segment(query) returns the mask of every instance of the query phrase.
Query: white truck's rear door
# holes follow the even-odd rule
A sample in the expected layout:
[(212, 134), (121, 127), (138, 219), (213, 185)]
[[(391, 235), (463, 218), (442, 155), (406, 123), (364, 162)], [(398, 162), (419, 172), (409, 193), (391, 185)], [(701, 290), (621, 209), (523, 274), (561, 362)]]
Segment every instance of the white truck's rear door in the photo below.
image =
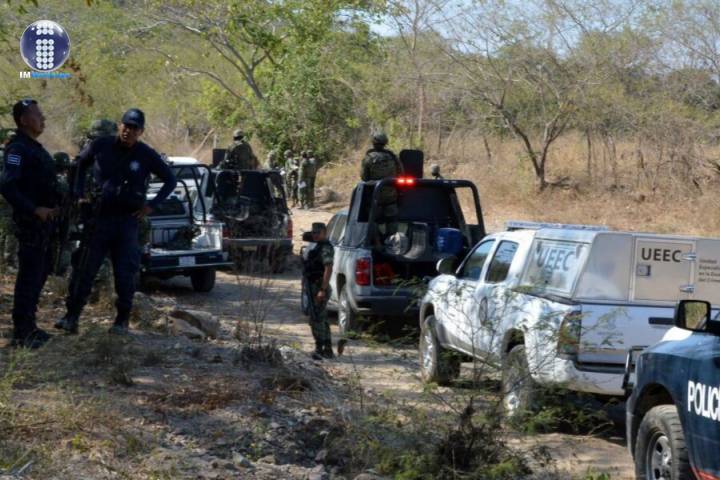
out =
[(634, 267), (631, 298), (637, 302), (647, 301), (654, 302), (676, 302), (680, 300), (689, 298), (693, 291), (693, 266), (692, 255), (695, 250), (695, 241), (685, 240), (659, 239), (652, 238), (637, 237), (635, 240)]

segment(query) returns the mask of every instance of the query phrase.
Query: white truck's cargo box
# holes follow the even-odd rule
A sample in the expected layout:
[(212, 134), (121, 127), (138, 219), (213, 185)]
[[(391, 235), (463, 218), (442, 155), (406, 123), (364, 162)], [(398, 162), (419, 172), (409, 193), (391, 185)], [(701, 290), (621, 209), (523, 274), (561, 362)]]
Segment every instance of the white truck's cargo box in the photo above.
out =
[(531, 256), (523, 276), (523, 283), (546, 293), (570, 299), (592, 300), (602, 302), (629, 302), (635, 304), (674, 304), (681, 299), (698, 298), (707, 299), (715, 305), (720, 305), (720, 239), (625, 232), (551, 229), (540, 229), (536, 234)]

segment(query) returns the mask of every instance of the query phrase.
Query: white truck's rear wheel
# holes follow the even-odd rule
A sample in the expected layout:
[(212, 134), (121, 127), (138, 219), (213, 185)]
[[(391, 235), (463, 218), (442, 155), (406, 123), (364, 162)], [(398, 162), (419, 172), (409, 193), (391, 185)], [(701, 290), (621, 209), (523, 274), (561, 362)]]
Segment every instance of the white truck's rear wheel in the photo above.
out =
[(426, 383), (437, 383), (440, 385), (448, 385), (459, 376), (460, 370), (460, 362), (458, 356), (453, 352), (442, 347), (437, 337), (435, 330), (435, 317), (431, 315), (425, 319), (421, 328), (419, 344), (420, 367), (422, 380)]
[(636, 478), (646, 480), (681, 480), (694, 478), (692, 474), (683, 432), (677, 409), (674, 405), (661, 405), (653, 408), (645, 415), (638, 430), (635, 454)]
[(502, 379), (503, 409), (505, 414), (509, 419), (527, 412), (530, 412), (537, 408), (538, 400), (538, 388), (530, 374), (524, 345), (516, 345), (510, 351), (503, 362)]

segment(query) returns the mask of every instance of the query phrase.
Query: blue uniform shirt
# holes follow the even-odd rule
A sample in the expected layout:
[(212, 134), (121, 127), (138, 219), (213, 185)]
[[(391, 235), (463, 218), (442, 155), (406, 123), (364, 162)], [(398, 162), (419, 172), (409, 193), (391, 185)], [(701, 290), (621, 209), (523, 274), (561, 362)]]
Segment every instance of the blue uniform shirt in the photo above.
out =
[(135, 205), (128, 198), (127, 192), (133, 192), (140, 196), (140, 203), (144, 203), (146, 190), (150, 175), (154, 174), (165, 183), (153, 200), (146, 204), (153, 208), (166, 199), (176, 186), (177, 182), (173, 172), (156, 151), (142, 142), (138, 142), (131, 148), (124, 147), (116, 137), (100, 137), (87, 145), (78, 158), (77, 182), (74, 191), (79, 198), (84, 196), (84, 183), (87, 169), (92, 166), (96, 186), (102, 198), (102, 213), (111, 214), (131, 214), (143, 205)]
[(0, 192), (13, 207), (15, 214), (26, 215), (32, 215), (37, 207), (53, 208), (59, 204), (59, 199), (57, 184), (57, 175), (54, 160), (41, 144), (19, 130), (16, 136), (11, 143), (6, 146), (4, 153), (3, 171), (0, 180)]

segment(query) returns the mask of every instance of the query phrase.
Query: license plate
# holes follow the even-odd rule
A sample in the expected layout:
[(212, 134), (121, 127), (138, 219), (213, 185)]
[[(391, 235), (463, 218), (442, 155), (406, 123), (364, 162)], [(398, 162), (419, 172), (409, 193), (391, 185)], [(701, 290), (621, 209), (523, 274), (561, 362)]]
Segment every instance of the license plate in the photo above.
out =
[(257, 251), (257, 247), (251, 246), (246, 246), (242, 247), (242, 250), (246, 252), (253, 252)]
[(184, 267), (195, 266), (196, 264), (195, 257), (191, 256), (187, 256), (185, 257), (180, 257), (179, 260), (179, 266)]

